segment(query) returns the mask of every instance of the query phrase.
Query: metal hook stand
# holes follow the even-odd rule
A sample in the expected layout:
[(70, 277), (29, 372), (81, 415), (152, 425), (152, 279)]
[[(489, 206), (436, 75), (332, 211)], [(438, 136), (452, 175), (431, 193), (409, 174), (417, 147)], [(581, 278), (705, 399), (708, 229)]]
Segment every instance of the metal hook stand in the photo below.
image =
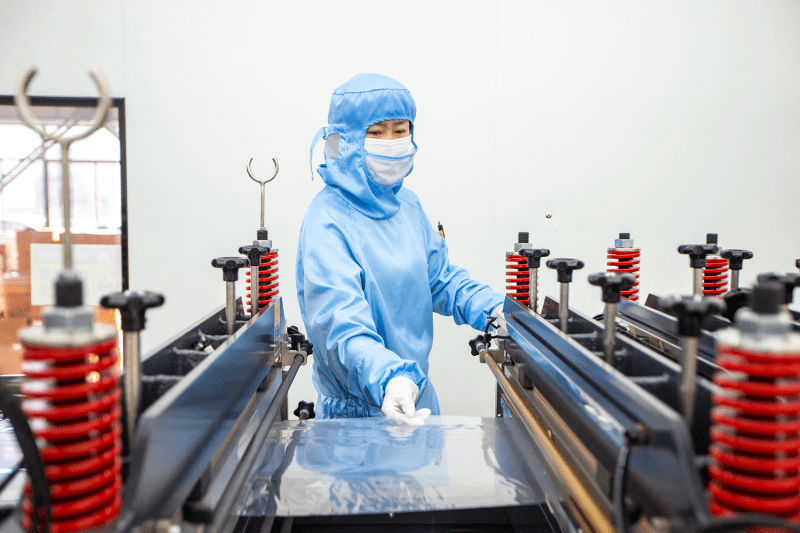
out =
[(63, 270), (72, 271), (71, 197), (69, 171), (69, 149), (72, 142), (88, 137), (102, 126), (105, 122), (112, 103), (108, 86), (102, 74), (94, 69), (90, 70), (90, 75), (94, 81), (100, 94), (98, 105), (94, 116), (87, 130), (73, 136), (50, 134), (45, 129), (32, 114), (27, 92), (30, 84), (38, 69), (31, 66), (23, 75), (18, 82), (14, 99), (18, 114), (25, 124), (38, 133), (45, 140), (51, 140), (57, 142), (61, 146), (62, 158), (62, 207), (65, 232), (63, 240)]
[(261, 194), (261, 210), (260, 227), (265, 229), (265, 194), (264, 185), (272, 181), (277, 176), (279, 169), (279, 165), (277, 159), (273, 157), (272, 159), (274, 164), (275, 169), (273, 175), (268, 179), (262, 181), (256, 178), (252, 172), (251, 165), (253, 158), (250, 158), (246, 166), (247, 173), (252, 180), (260, 184)]

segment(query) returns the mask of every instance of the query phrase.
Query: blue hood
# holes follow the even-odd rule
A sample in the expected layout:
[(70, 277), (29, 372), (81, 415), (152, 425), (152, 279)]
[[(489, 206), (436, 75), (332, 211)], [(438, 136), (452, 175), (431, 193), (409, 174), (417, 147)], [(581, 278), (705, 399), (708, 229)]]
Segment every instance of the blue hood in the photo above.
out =
[(413, 141), (413, 123), (416, 113), (415, 101), (410, 93), (403, 85), (388, 77), (376, 74), (358, 74), (337, 88), (332, 94), (328, 118), (329, 125), (318, 132), (312, 144), (312, 150), (321, 137), (327, 140), (331, 135), (338, 134), (338, 151), (335, 142), (326, 142), (325, 164), (319, 165), (317, 171), (325, 183), (333, 189), (358, 211), (373, 219), (385, 219), (393, 216), (400, 209), (400, 200), (395, 196), (402, 186), (403, 180), (389, 188), (373, 182), (366, 166), (364, 154), (364, 140), (368, 126), (386, 120), (410, 120)]

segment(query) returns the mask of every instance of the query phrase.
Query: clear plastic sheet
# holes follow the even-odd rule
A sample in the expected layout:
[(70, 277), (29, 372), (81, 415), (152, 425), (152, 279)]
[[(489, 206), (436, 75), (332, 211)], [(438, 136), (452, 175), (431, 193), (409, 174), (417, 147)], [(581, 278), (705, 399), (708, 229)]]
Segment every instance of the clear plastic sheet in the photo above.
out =
[(535, 478), (541, 469), (530, 450), (530, 445), (516, 421), (508, 418), (446, 417), (430, 417), (423, 427), (392, 426), (383, 418), (372, 418), (275, 422), (247, 485), (249, 489), (239, 513), (245, 516), (318, 516), (430, 511), (528, 505), (543, 502), (545, 498)]

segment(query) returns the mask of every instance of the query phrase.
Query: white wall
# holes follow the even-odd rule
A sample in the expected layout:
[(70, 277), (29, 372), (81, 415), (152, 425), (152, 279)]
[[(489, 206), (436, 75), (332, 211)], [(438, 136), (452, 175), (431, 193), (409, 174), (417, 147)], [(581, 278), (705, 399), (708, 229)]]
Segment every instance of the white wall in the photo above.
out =
[[(102, 69), (115, 95), (126, 99), (131, 287), (164, 292), (168, 305), (150, 313), (143, 343), (147, 351), (223, 303), (222, 275), (208, 264), (213, 257), (231, 254), (254, 238), (259, 216), (258, 186), (247, 178), (243, 167), (251, 156), (256, 175), (271, 173), (271, 156), (280, 160), (281, 174), (268, 186), (267, 228), (281, 255), (281, 288), (289, 322), (301, 325), (294, 289), (294, 254), (303, 211), (323, 182), (309, 179), (308, 147), (315, 130), (325, 124), (330, 91), (356, 73), (373, 71), (393, 76), (410, 88), (418, 103), (416, 171), (405, 183), (420, 196), (430, 218), (444, 222), (452, 260), (502, 292), (504, 257), (519, 231), (530, 231), (533, 242), (587, 262), (571, 291), (571, 302), (588, 315), (600, 312), (599, 291), (585, 283), (586, 274), (604, 269), (605, 251), (620, 231), (629, 231), (643, 251), (642, 291), (663, 294), (691, 291), (688, 260), (676, 253), (677, 244), (702, 242), (706, 232), (719, 232), (723, 246), (752, 249), (757, 256), (745, 266), (742, 282), (749, 285), (758, 271), (793, 269), (800, 252), (797, 233), (800, 163), (800, 7), (795, 1), (551, 2), (538, 1), (278, 2), (101, 1), (95, 0), (19, 2), (0, 0), (0, 94), (12, 94), (19, 74), (31, 63), (41, 68), (31, 94), (94, 96), (87, 68)], [(490, 373), (467, 354), (466, 341), (475, 333), (438, 316), (430, 370), (445, 414), (492, 415), (493, 383)], [(302, 369), (290, 400), (314, 399), (309, 367)], [(558, 295), (554, 275), (546, 271), (541, 287), (546, 294)]]

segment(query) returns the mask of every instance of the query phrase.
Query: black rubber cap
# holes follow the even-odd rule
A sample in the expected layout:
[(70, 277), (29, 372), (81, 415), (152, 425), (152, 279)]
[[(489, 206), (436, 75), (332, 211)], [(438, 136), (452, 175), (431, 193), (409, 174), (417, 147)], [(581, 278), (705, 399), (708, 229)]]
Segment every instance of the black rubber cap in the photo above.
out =
[(519, 232), (518, 235), (518, 243), (529, 243), (529, 233), (527, 232)]
[(732, 270), (741, 270), (743, 266), (743, 260), (750, 259), (753, 257), (753, 253), (747, 250), (727, 249), (720, 253), (721, 257), (728, 259), (729, 263), (729, 268)]
[(264, 228), (260, 228), (257, 232), (257, 240), (269, 240), (268, 230)]
[(630, 239), (630, 233), (619, 233), (619, 239), (621, 240), (625, 240)]
[(785, 298), (785, 292), (784, 287), (781, 283), (774, 281), (764, 281), (755, 285), (750, 295), (749, 307), (757, 314), (777, 314)]
[(540, 268), (540, 261), (542, 257), (547, 257), (550, 253), (550, 249), (526, 249), (520, 250), (519, 254), (527, 259), (527, 265), (529, 269), (536, 268)]
[(706, 264), (706, 256), (713, 254), (718, 252), (718, 247), (714, 245), (703, 244), (697, 244), (693, 245), (680, 245), (677, 251), (681, 254), (685, 254), (690, 256), (690, 266), (693, 268), (705, 268)]
[(58, 307), (78, 307), (83, 305), (82, 282), (80, 278), (75, 274), (71, 273), (62, 272), (57, 279), (55, 283), (55, 305)]
[(678, 318), (678, 332), (681, 337), (698, 337), (701, 332), (703, 320), (705, 316), (713, 314), (720, 314), (725, 311), (726, 305), (720, 298), (704, 298), (698, 295), (692, 296), (675, 296), (661, 300), (660, 306), (661, 310), (673, 313)]
[(227, 282), (238, 281), (238, 270), (244, 267), (248, 267), (249, 263), (248, 259), (240, 257), (219, 257), (212, 260), (211, 265), (216, 268), (221, 268), (223, 271), (223, 280)]
[(558, 258), (546, 261), (547, 267), (558, 271), (558, 283), (570, 283), (572, 280), (572, 274), (573, 270), (583, 269), (584, 264), (582, 261), (576, 259)]
[(249, 262), (250, 266), (260, 266), (261, 262), (262, 255), (269, 253), (270, 249), (269, 247), (255, 246), (243, 246), (239, 248), (239, 253), (242, 254), (247, 255)]
[(588, 277), (589, 284), (602, 287), (602, 301), (606, 303), (619, 303), (621, 290), (627, 289), (633, 286), (636, 281), (635, 275), (628, 273), (619, 274), (612, 272), (604, 272), (592, 274)]
[(103, 296), (100, 301), (100, 305), (106, 308), (114, 308), (120, 310), (121, 322), (121, 330), (128, 332), (137, 332), (143, 330), (145, 326), (145, 313), (147, 309), (163, 305), (164, 301), (163, 295), (148, 291), (125, 291), (110, 294)]
[(706, 244), (717, 245), (718, 243), (718, 234), (714, 233), (707, 233), (706, 240)]

